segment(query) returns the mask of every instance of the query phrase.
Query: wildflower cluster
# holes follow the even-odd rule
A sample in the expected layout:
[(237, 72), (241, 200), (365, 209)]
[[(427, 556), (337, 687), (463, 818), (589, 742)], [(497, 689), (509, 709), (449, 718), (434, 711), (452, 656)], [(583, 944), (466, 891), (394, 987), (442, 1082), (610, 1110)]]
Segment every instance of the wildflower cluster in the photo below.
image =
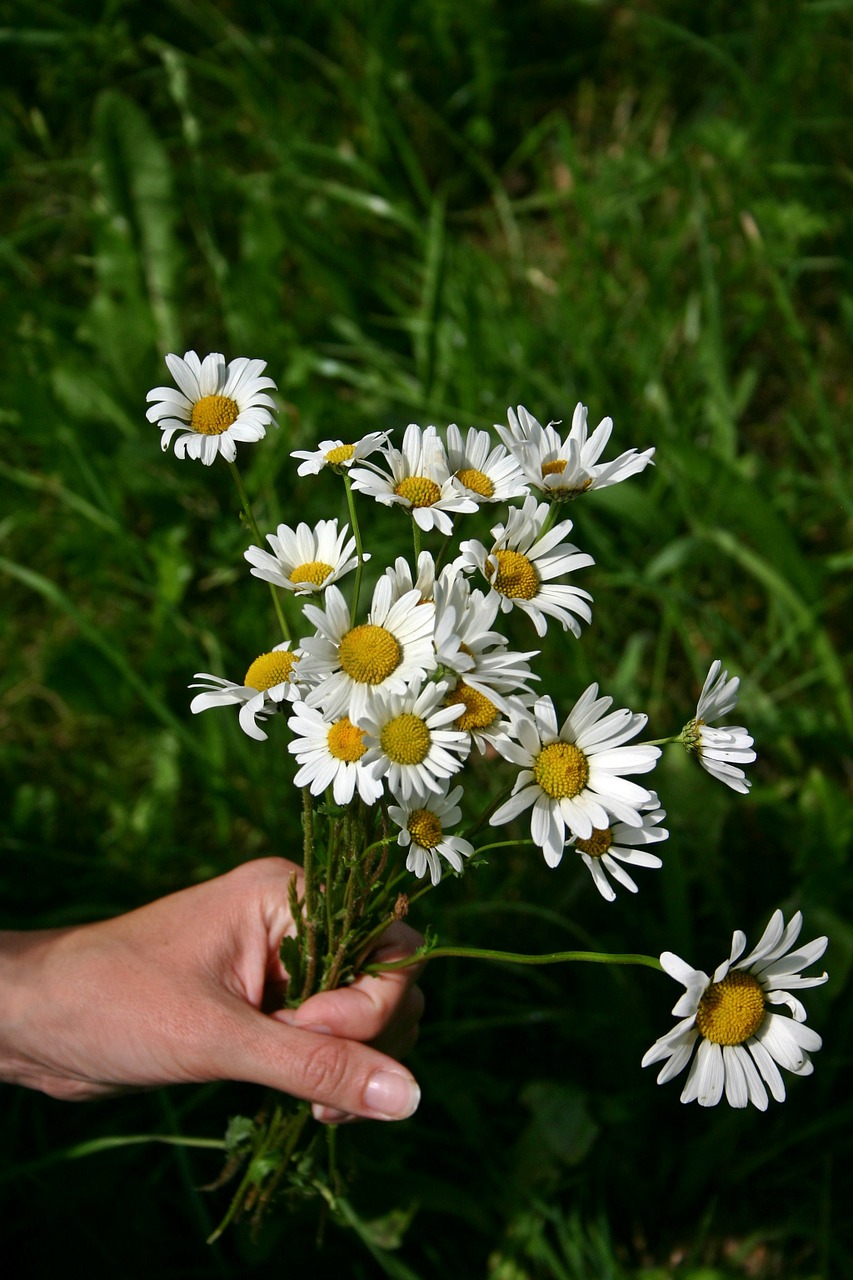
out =
[[(566, 504), (591, 490), (622, 482), (652, 464), (654, 449), (630, 450), (609, 461), (600, 461), (613, 429), (608, 417), (588, 436), (587, 409), (578, 404), (567, 436), (517, 406), (496, 433), (409, 424), (397, 449), (388, 432), (373, 432), (356, 441), (325, 439), (315, 451), (296, 451), (300, 475), (343, 479), (351, 523), (283, 524), (244, 553), (254, 576), (269, 583), (286, 637), (250, 662), (241, 682), (198, 672), (191, 711), (234, 704), (244, 733), (263, 741), (274, 717), (284, 718), (307, 807), (305, 925), (297, 946), (284, 953), (293, 1004), (352, 975), (411, 887), (406, 874), (438, 885), (444, 873), (458, 874), (489, 845), (474, 846), (474, 835), (530, 814), (530, 840), (552, 868), (573, 852), (587, 868), (600, 895), (612, 903), (618, 887), (637, 893), (633, 872), (663, 865), (651, 848), (666, 840), (665, 811), (649, 780), (665, 743), (680, 743), (714, 777), (742, 794), (752, 785), (742, 769), (757, 758), (746, 728), (712, 725), (735, 709), (739, 681), (713, 662), (693, 716), (677, 736), (638, 742), (648, 719), (589, 684), (560, 713), (533, 668), (538, 649), (515, 650), (497, 624), (515, 612), (540, 642), (554, 626), (577, 639), (594, 618), (586, 573), (594, 559), (574, 544)], [(826, 938), (791, 952), (800, 928), (799, 913), (786, 928), (778, 910), (756, 950), (740, 961), (746, 938), (737, 932), (730, 959), (710, 977), (664, 951), (659, 965), (688, 988), (674, 1010), (683, 1020), (647, 1052), (643, 1064), (667, 1058), (658, 1080), (668, 1080), (694, 1059), (681, 1100), (767, 1107), (767, 1095), (785, 1097), (777, 1064), (802, 1075), (811, 1069), (808, 1053), (821, 1045), (792, 989), (825, 981), (798, 974), (822, 954)], [(260, 439), (271, 419), (270, 381), (259, 362), (188, 354), (167, 360), (180, 389), (156, 388), (148, 417), (162, 426), (164, 449), (176, 434), (175, 453), (210, 464), (219, 452), (234, 468), (235, 441)], [(410, 526), (414, 556), (378, 565), (363, 548), (355, 497), (398, 510)], [(465, 829), (462, 814), (475, 808), (464, 784), (466, 764), (478, 755), (499, 758), (516, 768), (505, 792)], [(374, 585), (362, 608), (364, 570), (369, 561)], [(471, 520), (473, 536), (459, 537), (457, 527)], [(785, 1003), (793, 1017), (783, 1018), (771, 1008)]]

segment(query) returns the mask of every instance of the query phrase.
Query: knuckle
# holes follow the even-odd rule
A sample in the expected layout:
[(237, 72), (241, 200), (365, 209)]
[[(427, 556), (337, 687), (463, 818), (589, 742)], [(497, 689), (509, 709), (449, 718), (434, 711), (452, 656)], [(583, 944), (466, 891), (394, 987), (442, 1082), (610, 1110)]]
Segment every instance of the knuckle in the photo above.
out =
[(330, 1041), (313, 1046), (308, 1052), (303, 1063), (303, 1077), (307, 1093), (312, 1098), (323, 1099), (336, 1097), (342, 1090), (347, 1080), (349, 1064), (346, 1044)]

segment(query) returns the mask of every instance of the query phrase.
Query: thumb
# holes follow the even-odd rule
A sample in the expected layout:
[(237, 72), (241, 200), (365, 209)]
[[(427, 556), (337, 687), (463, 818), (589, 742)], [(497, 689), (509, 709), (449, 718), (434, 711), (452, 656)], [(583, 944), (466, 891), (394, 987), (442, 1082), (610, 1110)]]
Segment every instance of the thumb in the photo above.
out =
[(288, 1025), (239, 1001), (235, 1001), (226, 1020), (231, 1025), (220, 1028), (211, 1064), (215, 1078), (234, 1079), (261, 1084), (320, 1105), (363, 1118), (398, 1120), (411, 1116), (418, 1106), (421, 1092), (414, 1078), (399, 1062), (364, 1044)]

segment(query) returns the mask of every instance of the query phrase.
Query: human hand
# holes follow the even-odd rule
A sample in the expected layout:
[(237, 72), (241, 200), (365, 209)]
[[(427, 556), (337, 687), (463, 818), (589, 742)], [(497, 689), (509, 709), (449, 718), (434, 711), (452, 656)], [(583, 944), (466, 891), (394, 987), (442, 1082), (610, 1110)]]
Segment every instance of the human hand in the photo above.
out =
[[(253, 861), (211, 881), (186, 889), (112, 920), (67, 929), (0, 934), (0, 1078), (68, 1100), (87, 1099), (127, 1089), (222, 1079), (251, 1081), (312, 1101), (316, 1118), (336, 1122), (350, 1117), (401, 1119), (414, 1113), (421, 1093), (411, 1074), (395, 1060), (415, 1043), (424, 999), (414, 983), (421, 965), (359, 978), (347, 987), (313, 996), (296, 1011), (280, 1008), (286, 977), (278, 955), (281, 937), (295, 931), (288, 905), (288, 882), (300, 869), (285, 859), (270, 858)], [(412, 953), (422, 940), (410, 927), (398, 922), (380, 938), (373, 959), (386, 961)]]

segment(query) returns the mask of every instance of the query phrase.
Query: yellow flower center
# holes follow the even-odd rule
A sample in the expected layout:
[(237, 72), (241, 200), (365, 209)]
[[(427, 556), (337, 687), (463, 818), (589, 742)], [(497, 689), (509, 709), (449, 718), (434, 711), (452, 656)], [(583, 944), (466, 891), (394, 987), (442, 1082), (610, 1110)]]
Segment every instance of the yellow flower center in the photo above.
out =
[(454, 723), (454, 727), (469, 732), (476, 729), (484, 729), (493, 724), (498, 714), (498, 709), (492, 701), (480, 692), (461, 681), (446, 700), (446, 705), (462, 704), (466, 709)]
[(354, 455), (356, 446), (348, 444), (338, 446), (328, 451), (325, 455), (325, 461), (332, 466), (339, 465), (350, 460)]
[(613, 842), (613, 835), (611, 827), (601, 829), (593, 829), (592, 835), (587, 839), (576, 839), (575, 848), (593, 858), (600, 858), (608, 852)]
[(441, 841), (443, 834), (441, 823), (437, 815), (427, 809), (417, 809), (410, 814), (408, 822), (408, 830), (414, 842), (424, 849), (434, 849)]
[(327, 736), (327, 744), (331, 755), (337, 759), (349, 763), (355, 763), (364, 755), (367, 749), (364, 743), (362, 730), (351, 722), (348, 717), (344, 717), (332, 725)]
[(553, 799), (573, 798), (583, 790), (589, 780), (589, 768), (586, 755), (574, 744), (561, 741), (556, 741), (543, 747), (533, 763), (534, 779), (543, 791)]
[(243, 682), (244, 686), (262, 691), (289, 680), (297, 660), (297, 655), (292, 652), (284, 650), (278, 650), (260, 655), (254, 660), (247, 671)]
[(721, 982), (710, 984), (700, 1000), (696, 1015), (696, 1025), (704, 1038), (720, 1045), (739, 1045), (756, 1033), (763, 1023), (765, 1016), (765, 1004), (763, 991), (757, 979), (750, 974), (739, 971), (729, 973)]
[(566, 466), (566, 460), (562, 459), (556, 459), (549, 462), (543, 463), (541, 469), (543, 477), (548, 475), (557, 474), (562, 474)]
[(470, 468), (464, 468), (454, 473), (462, 485), (485, 498), (491, 498), (495, 491), (493, 482), (487, 475), (478, 469)]
[(313, 561), (295, 567), (290, 574), (290, 580), (296, 584), (307, 582), (320, 586), (333, 571), (333, 567), (325, 562)]
[(511, 550), (498, 550), (493, 553), (498, 562), (497, 573), (489, 562), (486, 567), (486, 576), (491, 579), (493, 588), (508, 598), (533, 599), (538, 592), (540, 580), (535, 566), (525, 555)]
[(396, 487), (394, 491), (397, 495), (407, 499), (413, 508), (420, 508), (433, 505), (440, 499), (441, 493), (440, 487), (432, 478), (421, 476), (407, 476)]
[(380, 744), (387, 757), (394, 763), (402, 765), (414, 765), (422, 763), (428, 754), (431, 741), (430, 731), (424, 720), (411, 713), (404, 713), (385, 723), (380, 734)]
[(395, 636), (383, 627), (373, 624), (363, 624), (348, 631), (342, 639), (339, 650), (342, 670), (356, 682), (371, 685), (379, 685), (392, 674), (402, 659), (402, 649)]
[(219, 395), (209, 395), (198, 400), (193, 406), (190, 425), (194, 431), (207, 435), (218, 435), (223, 433), (237, 420), (240, 410), (236, 402), (231, 398)]

